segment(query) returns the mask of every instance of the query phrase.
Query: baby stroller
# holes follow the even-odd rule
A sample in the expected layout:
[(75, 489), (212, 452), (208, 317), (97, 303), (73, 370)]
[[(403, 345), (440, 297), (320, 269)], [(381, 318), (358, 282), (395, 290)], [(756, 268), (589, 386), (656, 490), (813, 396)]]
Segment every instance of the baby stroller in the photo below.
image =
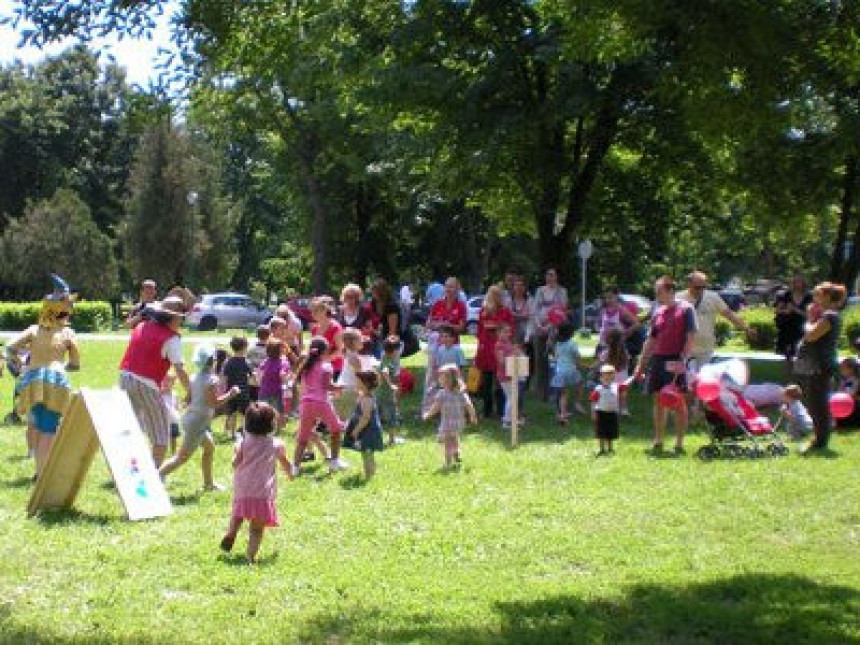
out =
[(789, 450), (776, 433), (772, 423), (766, 416), (762, 416), (749, 400), (742, 395), (730, 378), (721, 378), (718, 397), (704, 401), (705, 415), (711, 442), (697, 451), (697, 457), (708, 460), (720, 457), (742, 457), (783, 456), (788, 454)]
[(770, 420), (761, 414), (749, 399), (743, 395), (749, 380), (749, 366), (739, 358), (708, 365), (702, 367), (696, 377), (694, 389), (703, 403), (711, 442), (696, 453), (701, 459), (712, 459), (718, 457), (739, 457), (782, 456), (788, 454), (788, 449), (778, 436)]

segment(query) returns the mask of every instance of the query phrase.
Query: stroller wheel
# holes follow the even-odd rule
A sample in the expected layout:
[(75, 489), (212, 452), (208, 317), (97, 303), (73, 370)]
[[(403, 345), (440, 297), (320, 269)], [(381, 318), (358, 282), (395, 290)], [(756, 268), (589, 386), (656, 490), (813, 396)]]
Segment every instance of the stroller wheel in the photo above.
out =
[(751, 458), (761, 458), (766, 454), (764, 449), (757, 445), (753, 445), (747, 449), (746, 454), (748, 456)]
[(745, 448), (736, 444), (727, 444), (724, 448), (724, 455), (729, 458), (736, 458), (741, 457), (745, 455)]
[(772, 443), (767, 446), (766, 450), (768, 455), (773, 457), (777, 457), (786, 456), (789, 452), (788, 447), (781, 443)]
[(717, 458), (720, 455), (719, 450), (716, 446), (712, 445), (706, 445), (701, 447), (700, 447), (696, 453), (696, 456), (700, 459), (707, 461)]

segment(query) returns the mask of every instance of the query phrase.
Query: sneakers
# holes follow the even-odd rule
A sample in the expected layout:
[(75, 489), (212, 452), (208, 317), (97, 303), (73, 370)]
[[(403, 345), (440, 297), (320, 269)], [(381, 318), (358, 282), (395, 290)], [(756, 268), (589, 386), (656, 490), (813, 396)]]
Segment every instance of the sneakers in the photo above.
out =
[(235, 541), (235, 537), (228, 534), (223, 537), (220, 543), (220, 548), (225, 552), (229, 552), (231, 551)]
[(213, 483), (204, 487), (204, 492), (220, 492), (225, 490), (225, 487), (219, 483), (213, 481)]
[(301, 473), (301, 468), (297, 465), (292, 465), (291, 468), (291, 475), (294, 479), (295, 478), (299, 477)]
[(328, 460), (329, 472), (333, 473), (341, 471), (346, 470), (350, 467), (349, 463), (339, 458), (332, 458)]

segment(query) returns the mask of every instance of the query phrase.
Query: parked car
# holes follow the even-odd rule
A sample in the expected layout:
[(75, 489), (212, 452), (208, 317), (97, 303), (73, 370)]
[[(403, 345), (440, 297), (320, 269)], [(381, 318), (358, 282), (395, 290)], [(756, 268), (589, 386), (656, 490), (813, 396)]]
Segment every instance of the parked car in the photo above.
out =
[[(634, 294), (619, 294), (619, 299), (621, 303), (626, 305), (631, 304), (636, 306), (636, 315), (640, 317), (650, 315), (653, 304), (647, 297)], [(602, 305), (601, 299), (597, 299), (586, 305), (585, 310), (585, 329), (597, 332), (600, 330), (600, 320)], [(580, 328), (582, 325), (582, 306), (575, 308), (571, 319), (575, 327)]]
[(195, 304), (191, 311), (186, 318), (186, 324), (201, 331), (213, 330), (217, 328), (245, 328), (265, 323), (272, 317), (272, 311), (257, 302), (245, 294), (235, 293), (216, 293), (214, 294), (204, 294), (199, 302)]
[(719, 291), (720, 296), (732, 311), (736, 312), (747, 306), (747, 300), (743, 292), (739, 290), (728, 289)]
[(479, 317), (481, 308), (482, 308), (485, 296), (484, 295), (470, 296), (467, 301), (467, 317), (466, 334), (475, 336), (477, 334)]

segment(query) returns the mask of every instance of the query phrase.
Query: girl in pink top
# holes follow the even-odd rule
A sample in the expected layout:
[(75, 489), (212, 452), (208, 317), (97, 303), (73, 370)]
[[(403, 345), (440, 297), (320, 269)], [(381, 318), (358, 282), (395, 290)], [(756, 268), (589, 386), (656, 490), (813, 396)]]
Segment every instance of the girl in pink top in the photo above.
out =
[(330, 393), (339, 389), (333, 383), (333, 367), (326, 358), (329, 346), (324, 337), (314, 337), (311, 341), (308, 354), (297, 370), (297, 378), (301, 381), (302, 387), (300, 410), (300, 417), (294, 461), (295, 465), (294, 474), (298, 474), (298, 466), (309, 441), (316, 437), (316, 425), (321, 421), (328, 427), (331, 439), (331, 454), (329, 460), (329, 469), (333, 472), (344, 468), (339, 456), (344, 423), (338, 416), (329, 397)]
[(250, 531), (246, 554), (249, 563), (255, 562), (265, 528), (279, 526), (276, 504), (277, 491), (276, 462), (280, 463), (287, 476), (292, 479), (291, 466), (286, 456), (286, 449), (282, 441), (273, 437), (276, 424), (276, 412), (273, 407), (265, 403), (253, 402), (248, 407), (245, 418), (245, 435), (242, 441), (237, 445), (233, 461), (234, 475), (234, 493), (232, 514), (227, 532), (220, 545), (223, 550), (229, 552), (232, 548), (239, 530), (244, 520), (250, 521)]

